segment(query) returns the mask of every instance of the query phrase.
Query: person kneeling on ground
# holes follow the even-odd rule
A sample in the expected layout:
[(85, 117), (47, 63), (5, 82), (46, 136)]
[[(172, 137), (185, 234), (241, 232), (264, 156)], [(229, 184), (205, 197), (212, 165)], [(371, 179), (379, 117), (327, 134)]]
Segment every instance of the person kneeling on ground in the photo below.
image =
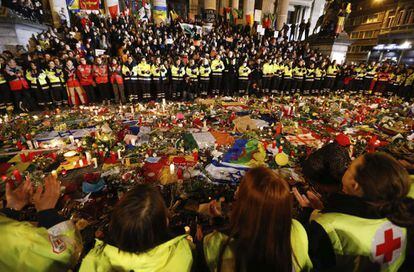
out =
[[(44, 189), (40, 185), (34, 193), (31, 181), (27, 180), (14, 190), (8, 182), (6, 185), (6, 207), (0, 211), (0, 227), (1, 239), (3, 244), (0, 248), (0, 271), (67, 271), (76, 265), (82, 250), (82, 244), (79, 232), (76, 229), (74, 223), (59, 216), (54, 208), (59, 198), (60, 192), (60, 184), (54, 176), (46, 177)], [(21, 216), (20, 212), (24, 207), (28, 205), (31, 198), (37, 211), (38, 223), (37, 227), (28, 222), (21, 222), (17, 220)]]
[(343, 194), (337, 194), (324, 203), (324, 209), (314, 212), (311, 217), (311, 222), (308, 229), (309, 241), (309, 253), (315, 266), (319, 270), (334, 268), (340, 271), (411, 271), (413, 266), (414, 241), (413, 237), (414, 215), (414, 188), (407, 172), (401, 164), (386, 153), (367, 153), (354, 160), (342, 178), (342, 188)]
[(306, 233), (301, 224), (292, 218), (292, 197), (288, 183), (270, 169), (263, 167), (251, 169), (244, 177), (235, 196), (236, 200), (230, 218), (230, 229), (227, 234), (216, 231), (206, 236), (203, 242), (205, 261), (210, 270), (222, 272), (227, 271), (308, 271), (313, 267), (308, 255), (308, 241)]
[(191, 246), (187, 235), (182, 235), (171, 239), (168, 233), (168, 226), (167, 209), (160, 193), (153, 187), (149, 185), (138, 185), (126, 193), (126, 195), (118, 202), (113, 211), (109, 227), (108, 238), (104, 241), (97, 240), (95, 246), (87, 255), (82, 262), (80, 269), (81, 272), (100, 271), (136, 271), (145, 272), (168, 271), (190, 271), (193, 260)]

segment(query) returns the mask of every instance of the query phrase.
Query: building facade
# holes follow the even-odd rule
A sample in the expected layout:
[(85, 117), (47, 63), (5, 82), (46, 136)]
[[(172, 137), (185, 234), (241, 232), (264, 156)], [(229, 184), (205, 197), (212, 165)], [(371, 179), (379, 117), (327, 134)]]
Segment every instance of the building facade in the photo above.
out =
[(349, 35), (352, 42), (347, 55), (347, 62), (356, 63), (363, 61), (382, 61), (387, 60), (409, 64), (414, 64), (414, 52), (413, 48), (414, 40), (414, 2), (409, 0), (401, 0), (397, 1), (391, 0), (365, 0), (361, 1), (355, 1), (352, 12), (349, 17), (346, 23), (345, 29)]

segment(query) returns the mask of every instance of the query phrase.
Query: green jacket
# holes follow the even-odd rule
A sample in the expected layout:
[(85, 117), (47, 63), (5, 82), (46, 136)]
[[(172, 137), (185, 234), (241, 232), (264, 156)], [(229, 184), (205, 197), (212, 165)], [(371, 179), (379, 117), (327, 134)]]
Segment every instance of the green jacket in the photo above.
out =
[(168, 241), (152, 249), (145, 253), (139, 254), (130, 253), (122, 251), (115, 247), (104, 243), (97, 239), (95, 246), (87, 255), (82, 262), (80, 269), (80, 272), (104, 271), (128, 271), (151, 272), (183, 272), (190, 271), (193, 261), (190, 242), (186, 239), (186, 235), (182, 235)]
[[(294, 268), (294, 271), (310, 271), (313, 266), (308, 254), (308, 240), (306, 232), (302, 225), (297, 220), (292, 220), (291, 239), (291, 243), (294, 255), (294, 259), (292, 255), (292, 260)], [(213, 232), (205, 237), (203, 245), (205, 260), (211, 272), (217, 271), (218, 260), (221, 248), (228, 238), (226, 235), (219, 232)], [(230, 249), (226, 249), (223, 254), (222, 271), (227, 272), (234, 271), (233, 255)]]
[(19, 271), (23, 272), (52, 271), (66, 271), (75, 266), (80, 256), (82, 249), (82, 242), (79, 233), (76, 229), (72, 221), (64, 221), (48, 229), (34, 226), (28, 222), (22, 222), (14, 220), (0, 214), (0, 235), (2, 244), (0, 247), (0, 271)]
[[(332, 244), (338, 263), (345, 261), (351, 266), (342, 271), (355, 270), (359, 266), (358, 271), (366, 270), (363, 264), (375, 263), (379, 265), (382, 272), (393, 272), (398, 270), (405, 260), (405, 255), (407, 239), (407, 230), (394, 224), (385, 218), (381, 219), (368, 219), (340, 213), (322, 213), (315, 211), (311, 216), (311, 220), (316, 221), (326, 232)], [(407, 197), (414, 197), (414, 187), (412, 184)], [(342, 265), (338, 265), (340, 267), (343, 269)]]

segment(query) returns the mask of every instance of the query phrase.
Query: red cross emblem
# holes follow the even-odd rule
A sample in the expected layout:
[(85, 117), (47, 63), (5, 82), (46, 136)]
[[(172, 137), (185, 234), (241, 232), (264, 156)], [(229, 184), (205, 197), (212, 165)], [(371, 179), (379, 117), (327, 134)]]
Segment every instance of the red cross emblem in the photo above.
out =
[(405, 237), (402, 228), (395, 225), (390, 222), (385, 222), (376, 232), (373, 240), (372, 247), (372, 257), (376, 263), (380, 263), (384, 265), (390, 265), (400, 257), (402, 253), (403, 249), (403, 245), (405, 245)]
[(384, 243), (376, 246), (376, 256), (380, 256), (382, 255), (384, 256), (383, 263), (388, 263), (392, 260), (393, 254), (393, 252), (401, 247), (401, 237), (394, 239), (393, 235), (393, 231), (392, 228), (385, 230), (384, 237)]

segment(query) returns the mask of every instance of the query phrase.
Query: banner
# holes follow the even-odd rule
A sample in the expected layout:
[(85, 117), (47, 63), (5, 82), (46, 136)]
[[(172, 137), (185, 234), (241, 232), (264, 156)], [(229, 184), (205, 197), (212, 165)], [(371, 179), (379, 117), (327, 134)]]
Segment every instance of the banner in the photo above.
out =
[(79, 0), (79, 5), (81, 10), (99, 10), (99, 6), (100, 2), (99, 0)]
[(156, 23), (163, 22), (165, 22), (167, 19), (167, 5), (165, 0), (154, 0), (153, 3), (153, 18)]
[(116, 6), (112, 6), (108, 7), (108, 10), (111, 17), (114, 18), (118, 15), (119, 9), (118, 5), (114, 5)]
[(119, 1), (117, 0), (105, 0), (105, 4), (107, 11), (108, 14), (113, 18), (114, 18), (118, 15), (119, 11)]
[(80, 9), (79, 0), (68, 0), (66, 1), (68, 9), (72, 11), (78, 11)]
[(214, 22), (215, 20), (215, 10), (211, 9), (206, 9), (204, 10), (205, 20), (207, 22)]

